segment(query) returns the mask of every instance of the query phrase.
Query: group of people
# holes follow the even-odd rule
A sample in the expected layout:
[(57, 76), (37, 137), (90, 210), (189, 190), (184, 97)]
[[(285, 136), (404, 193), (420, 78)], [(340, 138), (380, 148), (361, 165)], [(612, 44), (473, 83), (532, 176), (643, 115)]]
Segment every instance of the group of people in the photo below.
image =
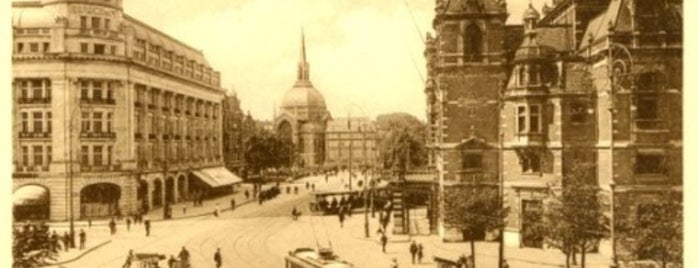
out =
[(260, 205), (261, 204), (265, 202), (274, 198), (280, 194), (280, 190), (278, 185), (276, 185), (266, 190), (261, 190), (258, 195), (258, 199)]

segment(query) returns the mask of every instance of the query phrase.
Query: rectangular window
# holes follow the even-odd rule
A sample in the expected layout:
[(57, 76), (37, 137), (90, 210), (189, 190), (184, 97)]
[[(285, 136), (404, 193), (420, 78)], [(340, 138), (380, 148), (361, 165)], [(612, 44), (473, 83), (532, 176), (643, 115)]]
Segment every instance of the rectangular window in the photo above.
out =
[(525, 106), (518, 106), (517, 109), (517, 129), (519, 133), (524, 133), (527, 131), (526, 124), (527, 121), (526, 108)]
[(111, 55), (116, 55), (116, 46), (110, 46), (110, 51)]
[(86, 133), (90, 131), (90, 121), (89, 116), (90, 116), (89, 112), (82, 112), (81, 115), (81, 132)]
[(102, 166), (103, 164), (103, 158), (102, 160), (103, 155), (102, 153), (103, 147), (101, 146), (94, 146), (93, 149), (93, 165), (96, 166)]
[(86, 81), (81, 81), (80, 92), (80, 98), (84, 100), (87, 100), (89, 97), (89, 83)]
[(80, 28), (84, 29), (87, 28), (87, 17), (85, 16), (81, 16), (80, 19)]
[(42, 112), (34, 112), (33, 115), (33, 132), (35, 133), (39, 133), (43, 132), (43, 116)]
[(586, 105), (585, 105), (581, 103), (572, 103), (570, 107), (571, 118), (571, 122), (579, 124), (584, 123), (587, 121), (587, 110)]
[(43, 52), (49, 52), (50, 47), (50, 43), (46, 42), (44, 42), (43, 45)]
[(30, 52), (39, 52), (39, 44), (37, 43), (30, 43)]
[(107, 162), (106, 164), (110, 166), (112, 165), (112, 159), (113, 147), (111, 146), (107, 146)]
[(110, 26), (110, 19), (105, 19), (104, 22), (104, 29), (109, 30)]
[(106, 132), (111, 133), (112, 133), (112, 119), (113, 115), (110, 111), (110, 113), (107, 113), (106, 126)]
[(29, 132), (28, 127), (28, 113), (26, 112), (22, 112), (21, 114), (22, 128), (22, 132), (25, 133)]
[(47, 132), (50, 133), (52, 132), (52, 114), (51, 112), (47, 112), (47, 117), (46, 115), (47, 123)]
[(89, 164), (89, 147), (85, 145), (83, 145), (82, 147), (81, 145), (80, 163), (80, 164), (84, 166), (88, 166)]
[(83, 43), (79, 44), (81, 45), (81, 53), (89, 53), (88, 50), (88, 43)]
[(637, 99), (637, 119), (642, 120), (654, 120), (658, 119), (658, 107), (657, 103), (656, 96), (645, 96)]
[(24, 47), (24, 43), (18, 43), (17, 46), (17, 53), (23, 53)]
[(531, 152), (533, 153), (526, 153), (521, 155), (520, 158), (520, 162), (522, 166), (522, 169), (523, 173), (540, 173), (541, 171), (541, 159), (539, 154), (535, 153)]
[(28, 93), (29, 95), (29, 88), (28, 90), (29, 82), (27, 81), (21, 81), (19, 82), (20, 92), (20, 98), (25, 100), (29, 98)]
[(109, 100), (113, 100), (114, 98), (113, 94), (114, 92), (114, 88), (113, 90), (114, 85), (113, 83), (107, 82), (107, 99)]
[(462, 167), (464, 170), (481, 169), (482, 167), (482, 155), (477, 153), (464, 153), (463, 156), (462, 163)]
[(635, 173), (642, 175), (663, 174), (664, 172), (663, 164), (664, 160), (664, 156), (661, 154), (639, 154), (636, 156), (635, 169)]
[(93, 132), (100, 133), (102, 132), (102, 113), (100, 112), (95, 112), (93, 115)]
[(42, 85), (42, 80), (32, 80), (31, 85), (32, 83), (32, 98), (37, 99), (38, 99), (42, 98), (43, 94), (42, 93), (43, 90)]
[(29, 154), (28, 147), (26, 146), (22, 146), (22, 166), (29, 166)]
[(538, 105), (533, 105), (529, 107), (529, 113), (530, 127), (529, 131), (533, 133), (539, 133), (541, 130), (541, 107)]
[(99, 29), (100, 27), (100, 18), (98, 17), (92, 17), (92, 25), (91, 25), (93, 29)]
[(103, 44), (94, 44), (94, 54), (102, 55), (105, 54), (105, 45)]
[(51, 80), (44, 80), (44, 98), (48, 100), (52, 99), (51, 98)]
[(35, 146), (33, 147), (34, 159), (34, 166), (43, 166), (43, 147), (41, 146)]
[(95, 100), (101, 100), (102, 98), (102, 82), (96, 81), (94, 81), (93, 84), (93, 93), (92, 98)]
[(52, 160), (52, 146), (47, 146), (46, 149), (47, 164), (51, 164)]

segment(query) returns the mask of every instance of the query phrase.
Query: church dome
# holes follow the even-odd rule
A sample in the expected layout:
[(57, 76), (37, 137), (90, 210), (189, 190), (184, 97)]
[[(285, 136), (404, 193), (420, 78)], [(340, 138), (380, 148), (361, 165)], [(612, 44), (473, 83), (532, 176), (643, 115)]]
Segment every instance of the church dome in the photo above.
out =
[(325, 100), (321, 93), (317, 90), (309, 83), (297, 83), (294, 87), (287, 91), (282, 102), (281, 107), (284, 108), (307, 107), (322, 108), (326, 108)]

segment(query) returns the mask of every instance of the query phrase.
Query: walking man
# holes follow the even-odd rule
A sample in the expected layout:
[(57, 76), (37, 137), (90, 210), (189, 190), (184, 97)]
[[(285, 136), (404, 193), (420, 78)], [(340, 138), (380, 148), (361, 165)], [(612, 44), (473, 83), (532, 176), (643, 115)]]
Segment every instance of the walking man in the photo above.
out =
[(150, 233), (150, 227), (151, 227), (149, 218), (146, 218), (144, 222), (145, 229), (146, 233), (146, 237), (148, 237)]
[(189, 256), (190, 256), (188, 251), (187, 251), (185, 247), (182, 247), (182, 249), (179, 254), (178, 256), (185, 264), (189, 264)]
[(109, 226), (111, 235), (114, 235), (116, 232), (116, 224), (114, 218), (112, 218), (109, 223)]
[(126, 219), (127, 232), (128, 231), (130, 231), (130, 227), (132, 222), (131, 217), (132, 216), (128, 216)]
[(67, 251), (69, 250), (70, 244), (70, 240), (71, 240), (69, 235), (66, 230), (62, 238), (63, 242), (64, 250)]
[(122, 268), (130, 268), (133, 261), (135, 257), (134, 258), (133, 250), (129, 250), (129, 252), (127, 256), (127, 258), (124, 265), (123, 264)]
[(235, 208), (236, 203), (234, 198), (232, 198), (231, 201), (231, 210), (234, 210)]
[(415, 264), (416, 259), (418, 251), (418, 247), (415, 241), (413, 240), (409, 248), (412, 259), (412, 264)]
[(345, 218), (343, 209), (340, 209), (339, 213), (338, 211), (339, 220), (341, 227), (342, 229), (343, 227), (343, 223)]
[(81, 250), (85, 248), (86, 236), (86, 234), (82, 228), (79, 233), (79, 249)]
[(218, 217), (219, 215), (219, 206), (217, 202), (215, 208), (214, 212), (214, 216)]
[(249, 192), (246, 188), (245, 193), (246, 200), (249, 199)]
[(421, 263), (421, 261), (424, 255), (423, 254), (423, 247), (421, 243), (419, 244), (418, 245), (418, 249), (417, 253), (418, 257), (418, 263)]
[(222, 264), (222, 258), (220, 252), (220, 248), (217, 248), (217, 250), (215, 254), (214, 255), (214, 261), (216, 265), (216, 268), (220, 268)]
[(385, 250), (387, 243), (388, 239), (386, 235), (385, 234), (384, 232), (383, 234), (382, 232), (380, 240), (381, 238), (382, 249), (383, 253), (386, 253), (386, 250)]

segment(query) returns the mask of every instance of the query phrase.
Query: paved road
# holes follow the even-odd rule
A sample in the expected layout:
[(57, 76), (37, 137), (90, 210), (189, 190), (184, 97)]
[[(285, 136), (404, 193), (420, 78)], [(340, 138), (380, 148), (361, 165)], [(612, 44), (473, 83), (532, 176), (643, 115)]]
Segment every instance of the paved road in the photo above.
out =
[[(134, 226), (130, 232), (121, 232), (113, 238), (111, 243), (93, 252), (74, 262), (61, 266), (78, 268), (99, 267), (120, 267), (124, 264), (128, 250), (132, 249), (138, 253), (156, 253), (176, 256), (183, 245), (189, 250), (193, 267), (214, 267), (213, 256), (216, 248), (220, 248), (224, 259), (224, 267), (284, 267), (283, 258), (289, 250), (298, 247), (315, 247), (317, 241), (327, 244), (328, 224), (338, 225), (336, 221), (331, 222), (323, 217), (302, 217), (297, 221), (291, 220), (290, 213), (293, 207), (302, 211), (304, 215), (309, 215), (308, 204), (312, 197), (302, 184), (305, 180), (298, 184), (299, 195), (282, 193), (276, 198), (261, 205), (253, 203), (238, 208), (234, 211), (223, 213), (217, 218), (212, 215), (198, 218), (153, 223), (151, 237), (146, 237), (142, 225)], [(322, 177), (305, 179), (316, 184), (316, 190), (341, 188), (341, 180), (336, 179), (327, 184)], [(162, 261), (161, 266), (166, 267), (166, 261)]]

